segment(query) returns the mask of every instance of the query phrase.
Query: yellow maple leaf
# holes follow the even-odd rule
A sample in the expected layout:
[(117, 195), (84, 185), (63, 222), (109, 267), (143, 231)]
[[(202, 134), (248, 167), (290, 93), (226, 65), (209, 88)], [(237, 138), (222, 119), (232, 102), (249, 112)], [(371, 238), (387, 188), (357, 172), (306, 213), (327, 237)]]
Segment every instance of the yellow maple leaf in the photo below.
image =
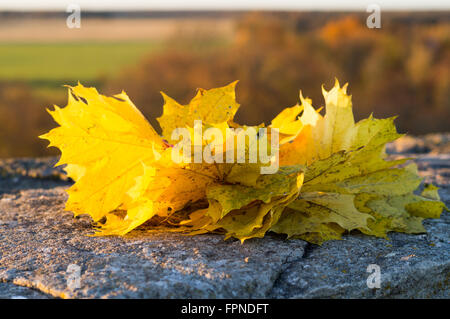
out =
[(79, 84), (75, 87), (69, 87), (69, 96), (68, 105), (64, 108), (55, 107), (55, 111), (48, 111), (60, 126), (41, 136), (50, 141), (50, 146), (56, 146), (63, 152), (57, 165), (69, 164), (66, 169), (67, 173), (76, 183), (68, 190), (69, 198), (66, 204), (66, 209), (78, 214), (89, 213), (96, 222), (112, 211), (126, 206), (130, 200), (127, 192), (135, 183), (135, 178), (143, 174), (142, 163), (150, 164), (156, 160), (164, 149), (164, 144), (161, 138), (148, 123), (124, 93), (113, 97), (106, 97), (101, 95), (93, 88), (86, 88)]
[(337, 79), (335, 85), (330, 91), (323, 90), (325, 101), (325, 117), (318, 114), (311, 105), (311, 101), (301, 97), (304, 113), (298, 118), (303, 121), (304, 126), (292, 143), (282, 145), (280, 151), (280, 165), (307, 164), (302, 192), (298, 198), (289, 205), (289, 209), (271, 229), (276, 232), (282, 233), (319, 243), (331, 239), (339, 239), (343, 232), (357, 229), (364, 233), (384, 237), (390, 231), (400, 231), (410, 233), (425, 232), (422, 223), (423, 218), (438, 218), (445, 206), (436, 195), (436, 190), (428, 188), (425, 193), (432, 197), (427, 199), (424, 195), (420, 196), (412, 194), (420, 186), (421, 179), (414, 164), (401, 167), (408, 159), (392, 161), (386, 160), (385, 145), (401, 136), (396, 130), (393, 122), (394, 118), (384, 119), (375, 119), (371, 116), (357, 123), (353, 119), (351, 96), (346, 94), (347, 85), (341, 88)]
[[(392, 118), (379, 120), (370, 117), (355, 124), (353, 116), (351, 96), (347, 95), (347, 85), (340, 87), (338, 80), (330, 91), (322, 90), (325, 100), (325, 116), (312, 106), (312, 101), (300, 94), (300, 103), (284, 110), (272, 120), (268, 128), (262, 125), (251, 127), (235, 124), (234, 116), (239, 106), (235, 99), (235, 82), (223, 87), (208, 90), (200, 89), (188, 105), (182, 105), (164, 94), (164, 114), (158, 119), (163, 131), (160, 137), (124, 93), (111, 97), (103, 96), (94, 89), (81, 86), (69, 87), (68, 106), (49, 112), (60, 126), (41, 136), (63, 152), (58, 165), (66, 164), (65, 170), (75, 183), (68, 191), (69, 197), (65, 208), (77, 214), (90, 214), (97, 227), (97, 235), (123, 235), (147, 222), (146, 231), (179, 232), (192, 235), (210, 232), (225, 233), (225, 238), (234, 237), (242, 241), (255, 237), (262, 237), (270, 231), (320, 244), (325, 240), (338, 239), (347, 231), (358, 230), (366, 234), (385, 237), (389, 231), (416, 233), (425, 231), (422, 225), (423, 218), (438, 218), (445, 206), (440, 200), (436, 187), (428, 185), (420, 195), (414, 194), (421, 182), (414, 164), (403, 166), (407, 159), (388, 161), (384, 146), (402, 135), (396, 131)], [(188, 142), (187, 147), (178, 148), (178, 140), (171, 134), (178, 129), (186, 129)], [(263, 154), (262, 149), (266, 152), (264, 159), (254, 158), (254, 154)], [(276, 163), (276, 170), (268, 172), (264, 170)], [(175, 156), (187, 149), (190, 154), (179, 156)], [(214, 132), (206, 136), (201, 135), (204, 131)]]
[(197, 94), (188, 105), (182, 105), (162, 92), (164, 100), (163, 112), (162, 116), (157, 119), (162, 129), (162, 134), (168, 141), (172, 141), (172, 132), (178, 128), (188, 127), (193, 128), (195, 120), (201, 120), (204, 124), (208, 124), (212, 125), (225, 123), (232, 120), (240, 105), (235, 101), (235, 88), (237, 80), (224, 87), (207, 90), (202, 89), (198, 89)]

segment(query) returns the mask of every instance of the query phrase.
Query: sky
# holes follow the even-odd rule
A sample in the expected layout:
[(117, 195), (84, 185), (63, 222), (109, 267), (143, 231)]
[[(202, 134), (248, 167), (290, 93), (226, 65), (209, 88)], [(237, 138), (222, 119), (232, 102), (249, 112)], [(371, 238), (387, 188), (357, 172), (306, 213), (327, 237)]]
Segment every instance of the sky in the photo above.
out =
[(108, 0), (43, 0), (39, 1), (35, 0), (0, 0), (0, 10), (12, 10), (25, 11), (46, 10), (65, 11), (69, 4), (77, 4), (84, 10), (116, 11), (125, 10), (245, 10), (249, 9), (264, 10), (327, 10), (331, 11), (342, 10), (365, 11), (369, 4), (378, 4), (382, 10), (450, 10), (450, 0), (365, 0), (341, 0), (337, 1), (325, 0), (301, 1), (303, 0), (146, 0)]

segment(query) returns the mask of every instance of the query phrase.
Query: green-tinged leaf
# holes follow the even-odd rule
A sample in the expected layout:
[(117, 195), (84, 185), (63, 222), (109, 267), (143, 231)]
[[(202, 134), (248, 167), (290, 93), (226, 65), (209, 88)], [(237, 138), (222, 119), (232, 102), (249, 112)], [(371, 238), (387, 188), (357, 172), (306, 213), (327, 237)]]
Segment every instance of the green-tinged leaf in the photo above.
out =
[(215, 185), (207, 189), (207, 197), (210, 201), (212, 199), (219, 202), (222, 208), (221, 218), (233, 210), (239, 209), (248, 205), (255, 201), (261, 201), (268, 204), (273, 198), (280, 196), (287, 196), (291, 194), (293, 190), (298, 192), (301, 186), (303, 179), (302, 166), (282, 167), (277, 174), (262, 175), (258, 178), (256, 187), (250, 187), (238, 184), (234, 185)]

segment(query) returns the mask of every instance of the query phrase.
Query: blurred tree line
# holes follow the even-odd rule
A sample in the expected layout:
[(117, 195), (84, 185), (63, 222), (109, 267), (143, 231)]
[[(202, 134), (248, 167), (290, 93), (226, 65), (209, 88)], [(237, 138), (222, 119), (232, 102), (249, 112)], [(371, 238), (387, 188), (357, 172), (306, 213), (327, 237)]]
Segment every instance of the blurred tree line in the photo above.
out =
[(46, 107), (52, 105), (50, 101), (46, 101), (33, 95), (30, 87), (23, 83), (0, 82), (0, 157), (11, 157), (34, 156), (53, 155), (58, 153), (55, 149), (51, 150), (46, 148), (47, 143), (37, 138), (48, 129), (54, 126), (54, 124), (45, 110)]
[[(163, 101), (159, 91), (163, 91), (185, 105), (195, 94), (195, 88), (210, 88), (224, 85), (235, 80), (240, 80), (237, 89), (237, 100), (242, 105), (237, 115), (237, 122), (248, 124), (268, 123), (283, 108), (294, 105), (298, 100), (299, 89), (307, 96), (313, 99), (313, 105), (319, 107), (323, 105), (321, 84), (330, 89), (336, 76), (342, 83), (349, 82), (349, 90), (352, 95), (356, 119), (360, 119), (372, 113), (377, 117), (399, 116), (396, 122), (401, 132), (419, 134), (449, 130), (450, 106), (450, 19), (419, 21), (410, 18), (390, 20), (382, 16), (382, 29), (368, 29), (365, 24), (366, 15), (351, 14), (319, 15), (314, 20), (314, 15), (305, 20), (306, 14), (292, 14), (251, 13), (239, 18), (234, 37), (230, 43), (206, 50), (199, 49), (203, 41), (209, 41), (200, 35), (195, 38), (173, 38), (168, 40), (168, 49), (163, 52), (149, 56), (141, 61), (134, 67), (126, 69), (116, 78), (103, 80), (100, 92), (114, 94), (124, 90), (155, 127), (159, 128), (155, 118), (161, 115)], [(45, 147), (45, 142), (39, 142), (36, 136), (54, 126), (49, 115), (44, 112), (44, 106), (49, 106), (48, 101), (34, 100), (23, 85), (0, 85), (0, 156), (24, 156), (51, 154)]]
[(368, 29), (365, 24), (365, 15), (346, 15), (326, 21), (318, 27), (311, 27), (313, 21), (305, 25), (304, 20), (305, 15), (285, 14), (254, 13), (246, 16), (239, 22), (232, 44), (207, 53), (190, 49), (195, 40), (181, 42), (174, 39), (170, 50), (142, 61), (137, 67), (126, 71), (117, 79), (108, 82), (106, 87), (110, 93), (124, 89), (152, 121), (152, 125), (159, 126), (153, 119), (162, 113), (161, 90), (182, 103), (187, 103), (198, 87), (208, 88), (221, 86), (238, 79), (237, 97), (242, 106), (237, 115), (238, 122), (252, 124), (267, 123), (283, 108), (294, 105), (298, 100), (299, 89), (313, 100), (313, 106), (322, 106), (321, 84), (330, 89), (336, 76), (341, 83), (349, 82), (349, 91), (353, 95), (354, 109), (357, 119), (368, 116), (372, 111), (375, 117), (385, 117), (398, 115), (397, 124), (401, 131), (416, 134), (449, 130), (450, 96), (450, 21), (425, 24), (385, 22), (381, 29)]

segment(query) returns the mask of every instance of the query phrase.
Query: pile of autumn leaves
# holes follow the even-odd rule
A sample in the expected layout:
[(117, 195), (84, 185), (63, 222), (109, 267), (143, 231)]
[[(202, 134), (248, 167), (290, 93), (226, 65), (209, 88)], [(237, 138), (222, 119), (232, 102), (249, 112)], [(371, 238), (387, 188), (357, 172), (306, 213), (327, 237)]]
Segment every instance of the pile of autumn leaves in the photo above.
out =
[(49, 112), (60, 126), (41, 136), (63, 152), (58, 165), (67, 164), (65, 171), (76, 182), (68, 191), (69, 197), (65, 208), (76, 215), (89, 214), (95, 222), (97, 235), (123, 235), (138, 227), (146, 231), (164, 231), (191, 234), (218, 232), (242, 240), (263, 236), (269, 231), (319, 244), (326, 240), (339, 239), (346, 231), (357, 230), (367, 234), (385, 238), (389, 231), (412, 233), (426, 232), (421, 222), (425, 218), (439, 218), (444, 205), (439, 199), (436, 186), (428, 185), (420, 195), (414, 194), (421, 182), (414, 164), (405, 165), (406, 159), (386, 161), (385, 144), (402, 136), (396, 132), (392, 119), (377, 119), (370, 117), (355, 124), (353, 116), (351, 98), (337, 82), (330, 91), (323, 90), (325, 101), (325, 116), (311, 106), (312, 100), (300, 96), (301, 103), (282, 111), (268, 127), (279, 129), (279, 170), (276, 174), (260, 175), (260, 167), (266, 164), (218, 163), (176, 164), (171, 157), (173, 145), (178, 142), (170, 139), (174, 128), (193, 128), (194, 120), (202, 120), (204, 128), (248, 128), (232, 122), (239, 105), (235, 99), (235, 82), (224, 87), (207, 90), (200, 89), (188, 105), (181, 105), (164, 94), (164, 113), (158, 120), (163, 130), (162, 137), (154, 130), (124, 92), (112, 97), (100, 95), (95, 89), (81, 86), (69, 87), (68, 106)]

